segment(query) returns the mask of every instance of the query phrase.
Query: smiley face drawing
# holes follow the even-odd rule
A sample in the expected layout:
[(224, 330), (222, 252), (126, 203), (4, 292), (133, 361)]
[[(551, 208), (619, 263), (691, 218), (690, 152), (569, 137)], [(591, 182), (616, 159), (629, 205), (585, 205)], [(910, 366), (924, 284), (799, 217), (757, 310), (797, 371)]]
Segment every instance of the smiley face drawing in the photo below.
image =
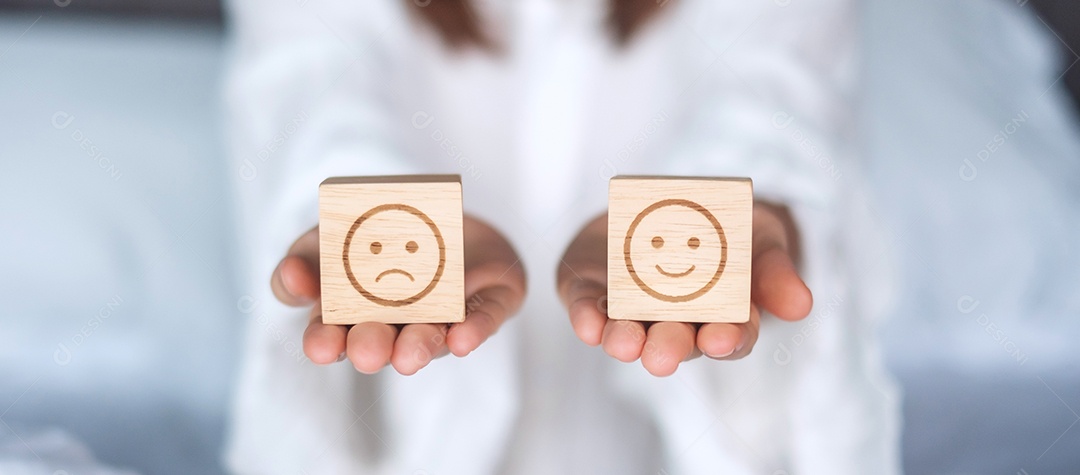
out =
[(710, 211), (696, 202), (684, 199), (666, 199), (654, 203), (643, 210), (632, 221), (623, 240), (623, 254), (626, 268), (633, 280), (642, 291), (656, 299), (667, 302), (687, 302), (706, 294), (716, 285), (725, 268), (728, 248), (725, 233), (720, 223)]
[(415, 303), (430, 293), (440, 281), (446, 262), (446, 245), (439, 229), (430, 217), (415, 207), (402, 204), (383, 204), (370, 209), (355, 220), (345, 237), (342, 258), (346, 274), (354, 289), (371, 302), (388, 307), (401, 307)]

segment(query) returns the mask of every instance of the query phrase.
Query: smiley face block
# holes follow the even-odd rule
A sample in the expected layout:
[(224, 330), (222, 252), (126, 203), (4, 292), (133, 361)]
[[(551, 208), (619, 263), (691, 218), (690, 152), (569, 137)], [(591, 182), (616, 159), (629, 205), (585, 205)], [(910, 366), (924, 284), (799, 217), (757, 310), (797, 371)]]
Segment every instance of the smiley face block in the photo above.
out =
[(741, 323), (749, 320), (752, 225), (752, 181), (746, 178), (614, 177), (609, 186), (608, 246), (608, 317), (620, 320)]
[(460, 175), (426, 175), (421, 176), (357, 177), (328, 178), (319, 187), (319, 231), (323, 322), (330, 324), (354, 324), (364, 322), (403, 323), (446, 323), (464, 321), (464, 288), (462, 195)]

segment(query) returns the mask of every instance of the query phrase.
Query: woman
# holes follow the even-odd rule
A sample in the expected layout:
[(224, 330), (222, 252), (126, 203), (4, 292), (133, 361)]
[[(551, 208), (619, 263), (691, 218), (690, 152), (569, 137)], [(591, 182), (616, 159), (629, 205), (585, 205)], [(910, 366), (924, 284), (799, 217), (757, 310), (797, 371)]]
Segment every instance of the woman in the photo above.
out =
[[(856, 202), (857, 165), (847, 159), (854, 23), (851, 3), (840, 0), (762, 3), (739, 1), (529, 1), (497, 3), (382, 0), (361, 6), (329, 1), (233, 1), (235, 54), (228, 92), (242, 211), (238, 218), (248, 243), (250, 299), (259, 316), (251, 325), (239, 387), (229, 464), (239, 473), (785, 473), (889, 473), (897, 471), (895, 402), (868, 335), (874, 267), (857, 265), (845, 246), (854, 233), (842, 227)], [(318, 303), (316, 187), (327, 176), (438, 173), (462, 174), (466, 217), (466, 293), (477, 305), (464, 323), (452, 326), (322, 325)], [(603, 238), (607, 180), (615, 174), (750, 176), (755, 183), (753, 288), (750, 324), (613, 323), (600, 311), (605, 290)]]

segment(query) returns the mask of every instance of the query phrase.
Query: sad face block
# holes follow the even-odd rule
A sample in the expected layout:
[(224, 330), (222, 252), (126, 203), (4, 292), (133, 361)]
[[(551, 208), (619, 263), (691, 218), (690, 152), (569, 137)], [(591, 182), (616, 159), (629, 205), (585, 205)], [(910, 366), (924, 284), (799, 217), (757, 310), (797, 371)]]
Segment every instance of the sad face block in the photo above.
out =
[(614, 177), (609, 186), (608, 249), (608, 317), (621, 320), (742, 323), (749, 320), (752, 226), (752, 181), (745, 178)]
[(460, 175), (426, 175), (422, 176), (357, 177), (328, 178), (319, 186), (319, 233), (323, 322), (330, 324), (354, 324), (364, 322), (401, 323), (446, 323), (464, 321), (464, 288), (462, 195)]

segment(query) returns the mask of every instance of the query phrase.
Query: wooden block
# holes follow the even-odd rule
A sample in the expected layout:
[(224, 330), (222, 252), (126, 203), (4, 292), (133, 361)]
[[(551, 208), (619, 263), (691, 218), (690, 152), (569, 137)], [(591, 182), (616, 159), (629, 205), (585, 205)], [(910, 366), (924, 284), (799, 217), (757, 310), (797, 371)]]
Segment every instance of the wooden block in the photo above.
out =
[(609, 187), (608, 246), (608, 317), (621, 320), (744, 323), (749, 319), (753, 197), (751, 179), (741, 178), (613, 177)]
[(460, 175), (425, 175), (420, 176), (340, 177), (326, 179), (319, 187), (319, 230), (323, 321), (332, 324), (354, 324), (364, 322), (400, 323), (443, 323), (464, 321), (464, 287), (462, 194)]

